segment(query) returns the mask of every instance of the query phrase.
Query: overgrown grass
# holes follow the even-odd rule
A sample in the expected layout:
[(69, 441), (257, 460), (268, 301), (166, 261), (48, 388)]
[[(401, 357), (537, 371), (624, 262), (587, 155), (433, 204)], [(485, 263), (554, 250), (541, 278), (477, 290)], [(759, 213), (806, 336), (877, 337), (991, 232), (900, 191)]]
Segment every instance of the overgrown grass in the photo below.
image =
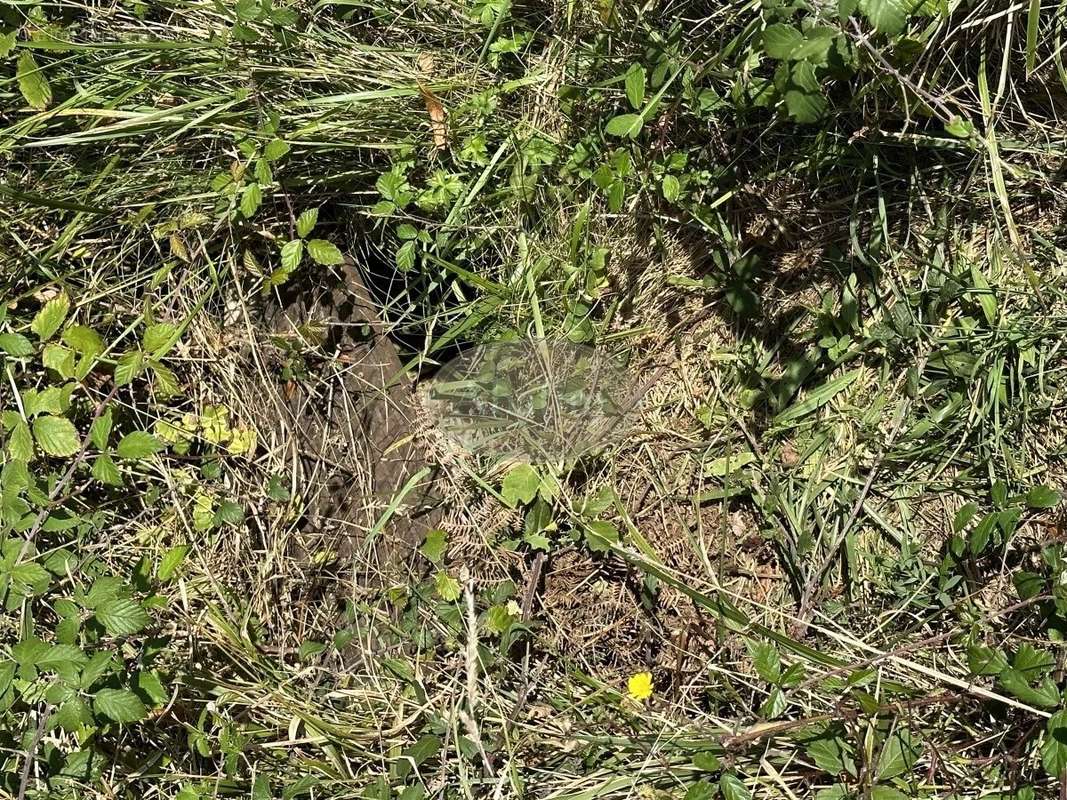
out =
[[(3, 462), (0, 493), (0, 792), (16, 797), (249, 797), (846, 798), (1055, 796), (1067, 787), (1062, 516), (1065, 299), (1063, 9), (1036, 2), (647, 3), (363, 2), (282, 5), (242, 2), (31, 3), (0, 8), (0, 251)], [(412, 420), (407, 438), (427, 455), (441, 509), (423, 543), (383, 563), (365, 543), (397, 538), (418, 494), (402, 478), (366, 527), (320, 496), (369, 482), (356, 352), (380, 330), (312, 299), (343, 290), (356, 268), (412, 377), (425, 385), (460, 346), (504, 339), (591, 346), (622, 358), (644, 394), (631, 432), (587, 455), (520, 462), (455, 451), (429, 419)]]

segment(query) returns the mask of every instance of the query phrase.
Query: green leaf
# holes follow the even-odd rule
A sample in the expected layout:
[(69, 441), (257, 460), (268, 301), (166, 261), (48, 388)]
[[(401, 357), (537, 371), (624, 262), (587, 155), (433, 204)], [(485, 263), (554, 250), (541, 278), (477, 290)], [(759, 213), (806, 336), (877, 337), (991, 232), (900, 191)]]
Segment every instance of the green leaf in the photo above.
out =
[(973, 675), (998, 675), (1008, 668), (1007, 660), (1003, 652), (999, 649), (994, 649), (981, 645), (973, 645), (968, 648), (968, 667)]
[(104, 412), (93, 421), (89, 433), (92, 444), (102, 451), (107, 449), (107, 445), (113, 425), (113, 410), (109, 406)]
[(251, 219), (262, 204), (262, 190), (257, 182), (252, 182), (247, 185), (243, 191), (239, 207), (241, 212), (246, 219)]
[(972, 263), (970, 270), (972, 283), (974, 284), (975, 290), (972, 294), (976, 296), (980, 307), (987, 322), (990, 326), (995, 326), (997, 314), (997, 298), (990, 285), (985, 275), (976, 263)]
[(29, 50), (24, 49), (19, 57), (17, 62), (16, 73), (20, 90), (29, 105), (39, 111), (45, 110), (50, 104), (52, 100), (52, 92), (48, 81)]
[(807, 754), (814, 762), (818, 768), (834, 776), (847, 772), (855, 775), (855, 763), (849, 745), (841, 736), (831, 732), (827, 732), (822, 735), (807, 742), (805, 749)]
[(852, 384), (859, 376), (861, 371), (857, 369), (834, 378), (808, 393), (803, 400), (786, 409), (774, 418), (774, 425), (781, 425), (801, 419), (827, 403), (839, 393)]
[(440, 529), (436, 529), (428, 532), (419, 551), (430, 561), (436, 563), (440, 561), (447, 550), (448, 543), (446, 531)]
[(91, 472), (93, 478), (106, 485), (113, 486), (121, 486), (123, 483), (122, 475), (112, 458), (106, 452), (94, 459)]
[(1014, 572), (1012, 578), (1016, 591), (1020, 599), (1025, 600), (1035, 597), (1041, 593), (1045, 587), (1045, 582), (1044, 577), (1036, 573), (1024, 571)]
[(724, 800), (751, 800), (751, 794), (746, 786), (737, 776), (729, 773), (726, 773), (720, 776), (719, 784), (719, 788)]
[(168, 348), (177, 337), (178, 327), (171, 323), (162, 322), (153, 324), (146, 327), (143, 333), (142, 342), (144, 350), (152, 358), (159, 358), (163, 355), (163, 351)]
[(127, 689), (101, 689), (96, 694), (93, 704), (96, 712), (116, 722), (123, 723), (131, 723), (143, 719), (147, 714), (145, 706), (137, 695)]
[(307, 245), (309, 254), (312, 259), (319, 264), (327, 266), (336, 265), (343, 262), (343, 256), (340, 250), (332, 243), (321, 239), (313, 239), (308, 241)]
[(12, 357), (19, 358), (27, 357), (33, 354), (34, 350), (34, 346), (28, 338), (20, 334), (14, 333), (0, 333), (0, 349)]
[(153, 435), (144, 431), (134, 431), (123, 437), (118, 444), (116, 450), (118, 457), (126, 459), (138, 459), (148, 457), (164, 449), (164, 444)]
[(70, 301), (65, 293), (61, 293), (47, 302), (37, 313), (31, 323), (31, 329), (41, 341), (46, 341), (51, 338), (62, 325), (70, 311)]
[(91, 328), (83, 325), (70, 325), (63, 333), (62, 340), (69, 346), (80, 354), (91, 357), (98, 355), (104, 351), (104, 344), (99, 334)]
[(13, 460), (24, 462), (28, 462), (33, 459), (35, 450), (33, 440), (28, 423), (22, 418), (15, 415), (15, 420), (8, 438), (7, 445), (8, 453)]
[(157, 569), (157, 577), (162, 581), (168, 581), (174, 576), (186, 557), (190, 549), (190, 545), (178, 545), (169, 549), (161, 559)]
[(117, 361), (114, 370), (115, 384), (121, 387), (129, 384), (141, 373), (143, 365), (143, 356), (141, 352), (137, 351), (131, 351), (121, 356)]
[(36, 419), (33, 424), (33, 433), (37, 443), (45, 453), (55, 456), (63, 457), (72, 455), (78, 451), (80, 444), (76, 428), (70, 421), (62, 417), (44, 415)]
[(997, 515), (993, 513), (989, 513), (983, 518), (971, 533), (968, 539), (968, 548), (972, 555), (978, 555), (984, 550), (996, 525), (997, 519)]
[(960, 533), (970, 522), (978, 511), (978, 507), (974, 502), (969, 502), (960, 508), (954, 517), (953, 524), (953, 532)]
[(318, 215), (318, 208), (310, 208), (301, 213), (296, 222), (296, 229), (297, 235), (301, 238), (305, 238), (313, 229), (317, 223)]
[(68, 699), (59, 706), (54, 717), (57, 724), (67, 733), (76, 733), (81, 727), (92, 724), (92, 716), (88, 707), (82, 699), (76, 696)]
[(838, 35), (838, 30), (827, 26), (814, 26), (803, 33), (792, 25), (778, 23), (768, 26), (764, 33), (764, 49), (768, 56), (781, 60), (806, 60), (819, 64), (825, 63), (829, 49)]
[(95, 610), (96, 619), (101, 623), (110, 635), (117, 636), (131, 635), (138, 632), (150, 623), (151, 618), (142, 606), (134, 600), (127, 598), (116, 598), (102, 602)]
[(605, 552), (611, 549), (611, 546), (619, 543), (619, 534), (615, 525), (609, 521), (599, 520), (585, 523), (584, 527), (586, 532), (586, 544), (592, 552)]
[(881, 780), (886, 780), (909, 772), (917, 761), (921, 753), (921, 744), (915, 739), (907, 728), (897, 727), (886, 740), (879, 756), (877, 771), (877, 777)]
[(779, 23), (767, 26), (763, 33), (763, 44), (765, 53), (772, 58), (783, 60), (791, 59), (794, 51), (804, 40), (804, 35), (795, 26)]
[(666, 200), (673, 202), (677, 200), (680, 195), (681, 187), (679, 179), (675, 175), (668, 174), (663, 177), (661, 185), (662, 194)]
[(288, 143), (281, 139), (276, 138), (265, 146), (263, 153), (264, 158), (270, 161), (274, 161), (289, 153), (290, 147)]
[(47, 669), (61, 668), (65, 665), (83, 666), (89, 659), (79, 647), (69, 644), (54, 644), (41, 656), (37, 660), (37, 666)]
[(17, 30), (12, 30), (6, 34), (0, 35), (0, 58), (6, 58), (15, 48), (17, 41)]
[(294, 239), (284, 244), (281, 249), (281, 264), (283, 269), (290, 272), (295, 270), (299, 265), (302, 259), (303, 255), (304, 242), (299, 239)]
[(216, 525), (239, 525), (244, 519), (245, 513), (242, 506), (230, 500), (222, 500), (214, 516), (214, 521)]
[(957, 138), (968, 139), (974, 135), (975, 131), (974, 124), (968, 119), (963, 118), (958, 115), (953, 115), (945, 125), (945, 131), (950, 135)]
[(777, 646), (770, 642), (754, 642), (748, 641), (747, 647), (754, 666), (761, 679), (769, 683), (777, 684), (781, 676), (781, 664), (779, 652)]
[(640, 109), (645, 97), (646, 74), (644, 67), (634, 62), (626, 72), (624, 81), (626, 96), (632, 108), (636, 110)]
[(633, 139), (639, 135), (644, 123), (644, 119), (641, 114), (631, 113), (617, 116), (610, 120), (605, 127), (605, 132), (609, 135), (619, 137), (627, 137)]
[(536, 470), (529, 464), (519, 464), (511, 468), (502, 483), (501, 494), (505, 502), (513, 508), (532, 502), (537, 493), (540, 482), (540, 477)]
[(462, 593), (461, 587), (458, 581), (448, 573), (444, 571), (440, 571), (435, 574), (434, 582), (435, 592), (441, 599), (449, 602), (453, 602), (459, 599)]
[(706, 780), (701, 779), (690, 785), (685, 794), (683, 800), (711, 800), (715, 797), (717, 790), (715, 786)]
[(914, 795), (909, 795), (892, 786), (884, 785), (876, 785), (871, 788), (870, 795), (870, 800), (913, 800)]
[(1051, 717), (1047, 722), (1045, 739), (1041, 747), (1041, 759), (1043, 767), (1051, 778), (1060, 779), (1067, 770), (1067, 710), (1060, 710)]
[(1057, 706), (1060, 702), (1060, 694), (1056, 685), (1046, 676), (1037, 685), (1032, 687), (1022, 673), (1012, 667), (1002, 671), (998, 677), (1000, 683), (1006, 691), (1024, 703), (1041, 708), (1048, 708)]
[(860, 9), (876, 31), (890, 35), (897, 35), (903, 31), (906, 23), (908, 14), (905, 0), (861, 0)]
[(46, 591), (51, 581), (51, 577), (47, 570), (35, 561), (31, 561), (12, 566), (8, 573), (12, 581), (25, 589), (24, 594), (32, 594), (39, 595)]
[(694, 767), (700, 770), (710, 772), (715, 772), (721, 770), (721, 765), (720, 761), (715, 754), (709, 751), (694, 754), (692, 761)]
[(1032, 488), (1026, 493), (1026, 503), (1030, 508), (1039, 509), (1046, 509), (1056, 507), (1061, 501), (1061, 493), (1043, 484)]
[(799, 123), (806, 124), (817, 122), (824, 116), (827, 110), (827, 102), (821, 91), (814, 91), (798, 89), (791, 89), (786, 91), (784, 96), (786, 108), (791, 118)]

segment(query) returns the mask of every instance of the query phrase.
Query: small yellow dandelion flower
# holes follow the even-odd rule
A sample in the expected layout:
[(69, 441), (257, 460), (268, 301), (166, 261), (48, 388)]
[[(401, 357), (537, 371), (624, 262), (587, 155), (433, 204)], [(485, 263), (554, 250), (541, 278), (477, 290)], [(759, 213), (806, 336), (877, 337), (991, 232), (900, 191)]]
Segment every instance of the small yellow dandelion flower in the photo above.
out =
[(654, 687), (651, 673), (646, 671), (637, 673), (631, 676), (628, 680), (627, 687), (629, 696), (634, 699), (640, 701), (645, 700), (651, 697), (654, 691)]

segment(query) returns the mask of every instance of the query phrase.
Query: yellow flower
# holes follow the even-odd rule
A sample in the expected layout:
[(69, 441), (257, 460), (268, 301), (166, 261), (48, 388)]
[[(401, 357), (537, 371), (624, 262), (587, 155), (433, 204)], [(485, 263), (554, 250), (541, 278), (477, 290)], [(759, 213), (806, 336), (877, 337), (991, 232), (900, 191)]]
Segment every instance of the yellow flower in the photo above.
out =
[(645, 700), (651, 697), (654, 691), (654, 687), (651, 673), (646, 671), (637, 673), (631, 676), (628, 680), (627, 687), (629, 696), (638, 701)]

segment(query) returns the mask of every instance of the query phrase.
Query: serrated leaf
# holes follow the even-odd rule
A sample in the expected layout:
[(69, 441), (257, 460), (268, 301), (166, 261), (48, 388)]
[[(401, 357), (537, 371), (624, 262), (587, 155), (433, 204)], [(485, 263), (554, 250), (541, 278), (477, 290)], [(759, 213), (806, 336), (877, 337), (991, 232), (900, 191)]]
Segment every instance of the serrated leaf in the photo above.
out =
[(52, 100), (52, 90), (47, 79), (29, 50), (23, 50), (17, 61), (16, 73), (20, 90), (23, 96), (31, 107), (39, 111), (45, 110), (50, 104)]
[(34, 350), (34, 346), (29, 339), (21, 334), (13, 333), (0, 333), (0, 349), (12, 357), (19, 358), (27, 357), (33, 354)]
[(306, 238), (314, 228), (317, 223), (318, 215), (318, 208), (310, 208), (302, 212), (298, 218), (296, 224), (296, 229), (297, 235), (301, 238)]
[(257, 182), (252, 182), (246, 186), (242, 194), (239, 208), (241, 212), (246, 219), (250, 219), (258, 210), (262, 202), (262, 190)]
[(235, 525), (239, 524), (243, 521), (245, 512), (242, 506), (230, 500), (223, 500), (216, 511), (214, 517), (214, 521), (216, 525)]
[(104, 349), (104, 344), (99, 334), (93, 329), (83, 325), (70, 325), (63, 333), (62, 340), (75, 351), (83, 355), (90, 357), (100, 354)]
[(164, 444), (153, 435), (144, 431), (134, 431), (123, 437), (117, 445), (116, 452), (120, 458), (129, 459), (138, 459), (148, 457), (164, 449)]
[(420, 549), (421, 554), (433, 563), (439, 562), (447, 551), (448, 543), (447, 533), (439, 528), (428, 532)]
[(91, 724), (92, 716), (88, 707), (81, 698), (76, 696), (68, 699), (61, 704), (55, 714), (54, 720), (66, 733), (76, 733), (81, 727)]
[(13, 460), (24, 462), (28, 462), (33, 459), (35, 450), (33, 440), (28, 423), (20, 417), (16, 417), (8, 438), (7, 445), (8, 453)]
[(1056, 685), (1046, 676), (1035, 686), (1031, 686), (1023, 674), (1013, 668), (1009, 668), (1002, 671), (998, 676), (998, 680), (1005, 690), (1018, 699), (1027, 704), (1042, 708), (1056, 707), (1060, 702), (1060, 694)]
[(1007, 659), (1002, 651), (998, 649), (994, 649), (981, 645), (972, 645), (968, 650), (968, 667), (973, 675), (998, 675), (1008, 667)]
[(29, 589), (31, 594), (41, 594), (45, 592), (51, 582), (51, 576), (43, 566), (34, 561), (13, 565), (8, 572), (11, 580), (25, 589)]
[(162, 322), (146, 326), (142, 336), (142, 344), (145, 351), (151, 358), (160, 358), (165, 350), (177, 337), (177, 326), (172, 323)]
[(632, 113), (617, 116), (611, 119), (605, 127), (605, 131), (608, 135), (618, 137), (627, 137), (632, 139), (638, 136), (644, 124), (644, 120), (641, 114)]
[(290, 150), (290, 145), (280, 138), (276, 138), (265, 146), (263, 153), (263, 157), (269, 161), (274, 161), (286, 155)]
[(126, 598), (115, 598), (102, 602), (95, 610), (96, 618), (110, 635), (117, 636), (131, 635), (138, 632), (150, 623), (151, 619), (141, 604), (132, 599)]
[(897, 35), (903, 31), (907, 20), (908, 12), (905, 0), (861, 0), (860, 9), (877, 32), (892, 35)]
[(62, 325), (70, 311), (70, 301), (65, 293), (61, 293), (48, 301), (37, 313), (31, 323), (31, 329), (41, 341), (46, 341), (51, 338)]
[(113, 410), (110, 406), (94, 420), (90, 428), (89, 436), (92, 443), (96, 448), (102, 451), (107, 449), (108, 440), (113, 426)]
[(82, 666), (88, 662), (88, 656), (78, 647), (71, 644), (53, 644), (48, 650), (37, 659), (37, 666), (49, 669), (55, 669), (64, 665), (71, 665)]
[(625, 75), (624, 82), (626, 96), (632, 108), (639, 110), (645, 98), (646, 73), (645, 69), (642, 65), (635, 63), (630, 66)]
[(450, 602), (458, 600), (462, 592), (461, 586), (457, 580), (445, 571), (440, 571), (435, 576), (434, 582), (435, 592), (441, 599)]
[(96, 694), (93, 703), (96, 712), (116, 722), (123, 723), (131, 723), (143, 719), (147, 714), (145, 706), (137, 695), (127, 689), (101, 689)]
[(15, 48), (17, 40), (17, 30), (13, 30), (0, 36), (0, 58), (6, 58)]
[(44, 452), (50, 455), (61, 457), (72, 455), (78, 451), (80, 444), (76, 428), (70, 421), (62, 417), (44, 415), (36, 419), (33, 424), (34, 439)]
[(108, 454), (104, 453), (96, 458), (93, 462), (91, 473), (94, 479), (106, 485), (113, 486), (121, 486), (123, 482), (121, 473), (118, 469), (112, 458)]
[(506, 503), (513, 508), (532, 502), (537, 493), (540, 483), (540, 477), (536, 470), (529, 464), (519, 464), (512, 467), (502, 482), (501, 495)]
[(761, 679), (769, 683), (777, 684), (781, 676), (781, 663), (778, 649), (772, 642), (748, 642), (747, 647), (754, 666)]
[(299, 239), (294, 239), (284, 244), (281, 249), (281, 264), (283, 269), (290, 272), (295, 270), (299, 265), (302, 259), (303, 255), (304, 242)]
[(118, 359), (114, 369), (114, 377), (116, 385), (121, 387), (129, 384), (141, 373), (143, 366), (143, 356), (141, 352), (137, 351), (132, 351), (125, 354)]
[(320, 239), (312, 239), (307, 242), (307, 247), (310, 257), (316, 262), (321, 265), (328, 266), (340, 264), (344, 260), (341, 252), (335, 245), (328, 241)]

